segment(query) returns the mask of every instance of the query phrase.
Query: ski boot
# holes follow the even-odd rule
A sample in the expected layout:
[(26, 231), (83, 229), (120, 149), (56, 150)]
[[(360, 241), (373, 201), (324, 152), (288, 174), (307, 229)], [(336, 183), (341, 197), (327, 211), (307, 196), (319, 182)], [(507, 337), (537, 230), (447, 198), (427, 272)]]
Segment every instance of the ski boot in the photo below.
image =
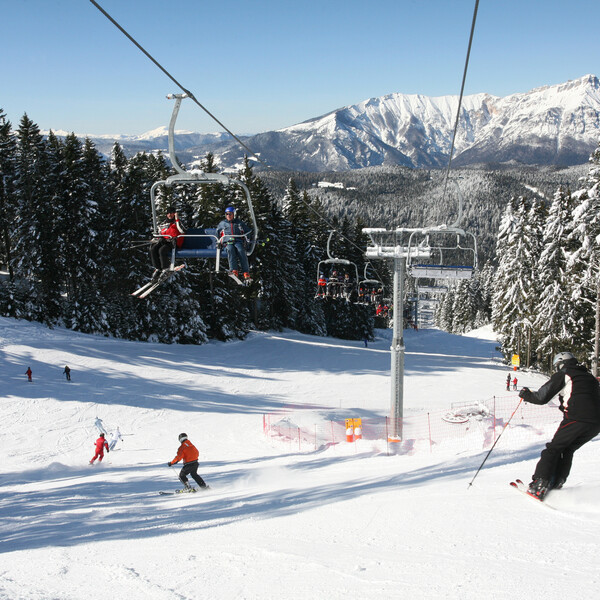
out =
[(534, 480), (529, 484), (528, 488), (527, 493), (538, 500), (543, 501), (546, 495), (549, 490), (549, 480), (539, 478)]

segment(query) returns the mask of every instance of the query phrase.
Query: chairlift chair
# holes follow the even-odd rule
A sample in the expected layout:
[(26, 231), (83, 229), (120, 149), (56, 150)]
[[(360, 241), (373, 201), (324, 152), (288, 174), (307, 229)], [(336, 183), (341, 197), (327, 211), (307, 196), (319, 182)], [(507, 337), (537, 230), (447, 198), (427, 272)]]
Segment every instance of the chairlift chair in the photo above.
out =
[[(247, 255), (251, 255), (255, 249), (258, 237), (258, 229), (251, 196), (247, 187), (243, 182), (218, 173), (206, 173), (200, 170), (184, 171), (176, 159), (174, 147), (174, 138), (175, 124), (182, 100), (189, 96), (185, 94), (168, 94), (167, 99), (176, 99), (169, 126), (168, 139), (169, 156), (173, 167), (177, 173), (153, 184), (150, 191), (153, 225), (153, 235), (158, 238), (159, 234), (157, 218), (156, 195), (157, 189), (162, 186), (170, 187), (177, 185), (236, 185), (242, 190), (250, 218), (252, 231), (250, 236), (246, 235), (230, 236), (244, 238), (248, 244)], [(221, 251), (218, 241), (216, 228), (190, 228), (181, 236), (184, 240), (181, 247), (173, 249), (171, 264), (171, 269), (174, 268), (176, 258), (196, 258), (215, 259), (215, 272), (219, 272)]]
[[(366, 301), (365, 296), (368, 294), (370, 298), (374, 293), (382, 298), (383, 298), (385, 287), (382, 281), (369, 278), (367, 273), (370, 262), (365, 263), (363, 279), (358, 282), (358, 303), (370, 304), (374, 303), (370, 299)], [(361, 298), (361, 290), (363, 290), (362, 299)]]
[[(353, 262), (346, 259), (338, 258), (333, 257), (330, 250), (330, 243), (335, 230), (331, 230), (327, 243), (327, 252), (328, 258), (318, 262), (316, 275), (317, 287), (316, 298), (322, 298), (321, 289), (322, 285), (320, 283), (321, 277), (325, 272), (325, 266), (327, 266), (327, 270), (330, 274), (334, 270), (333, 265), (340, 265), (353, 272), (354, 276), (350, 290), (346, 290), (339, 296), (334, 295), (333, 297), (343, 297), (348, 301), (353, 293), (357, 291), (357, 287), (359, 278), (357, 265)], [(340, 290), (333, 291), (342, 291), (341, 289), (344, 285), (344, 281), (338, 281)], [(332, 297), (330, 289), (326, 289), (326, 297)], [(333, 282), (329, 281), (326, 288), (333, 287)]]

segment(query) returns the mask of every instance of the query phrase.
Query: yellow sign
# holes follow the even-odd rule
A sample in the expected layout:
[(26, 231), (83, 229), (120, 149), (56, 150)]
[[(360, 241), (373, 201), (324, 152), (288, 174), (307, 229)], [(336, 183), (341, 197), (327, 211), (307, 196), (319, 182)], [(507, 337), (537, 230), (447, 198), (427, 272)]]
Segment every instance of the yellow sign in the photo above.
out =
[(512, 357), (512, 366), (520, 367), (520, 356), (517, 354), (513, 354)]

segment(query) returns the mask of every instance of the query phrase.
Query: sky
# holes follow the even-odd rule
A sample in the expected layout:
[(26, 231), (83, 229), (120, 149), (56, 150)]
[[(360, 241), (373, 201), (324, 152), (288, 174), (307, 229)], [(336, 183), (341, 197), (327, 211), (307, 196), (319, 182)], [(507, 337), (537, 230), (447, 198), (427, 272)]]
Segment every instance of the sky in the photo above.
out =
[[(563, 417), (557, 406), (520, 405), (517, 391), (505, 391), (506, 373), (490, 326), (463, 336), (425, 329), (405, 331), (404, 442), (388, 445), (382, 424), (389, 408), (391, 330), (379, 330), (367, 349), (362, 342), (317, 337), (291, 332), (253, 332), (244, 340), (188, 345), (130, 342), (0, 317), (0, 366), (4, 391), (0, 399), (0, 600), (88, 600), (96, 597), (135, 600), (269, 600), (314, 599), (523, 600), (535, 597), (551, 600), (597, 597), (600, 580), (597, 551), (600, 528), (600, 438), (578, 450), (565, 488), (550, 492), (543, 505), (508, 486), (515, 477), (528, 481), (542, 450)], [(199, 450), (199, 473), (212, 489), (192, 494), (158, 495), (180, 488), (178, 465), (169, 469), (182, 431)], [(111, 440), (118, 427), (121, 438), (101, 462), (89, 465), (98, 435), (97, 418)], [(347, 443), (344, 418), (362, 417), (363, 439)], [(518, 385), (536, 389), (547, 380), (540, 374), (518, 371)], [(454, 403), (476, 408), (469, 420), (446, 421)], [(263, 414), (275, 435), (263, 434)], [(65, 364), (71, 367), (71, 382), (62, 375)], [(498, 442), (477, 474), (493, 443), (494, 431)], [(34, 373), (31, 384), (24, 373), (29, 365)]]
[[(301, 2), (222, 0), (180, 0), (174, 3), (157, 0), (97, 0), (99, 5), (232, 132), (242, 134), (280, 129), (374, 97), (397, 93), (439, 96), (460, 94), (475, 0), (416, 0), (305, 0)], [(2, 76), (0, 83), (0, 107), (15, 126), (25, 113), (42, 128), (88, 134), (140, 134), (168, 124), (172, 108), (165, 95), (181, 90), (88, 0), (0, 0)], [(465, 90), (466, 94), (484, 92), (501, 97), (598, 73), (600, 62), (597, 28), (600, 7), (595, 0), (526, 0), (480, 1)], [(176, 127), (203, 133), (222, 131), (221, 127), (190, 100), (182, 109)]]

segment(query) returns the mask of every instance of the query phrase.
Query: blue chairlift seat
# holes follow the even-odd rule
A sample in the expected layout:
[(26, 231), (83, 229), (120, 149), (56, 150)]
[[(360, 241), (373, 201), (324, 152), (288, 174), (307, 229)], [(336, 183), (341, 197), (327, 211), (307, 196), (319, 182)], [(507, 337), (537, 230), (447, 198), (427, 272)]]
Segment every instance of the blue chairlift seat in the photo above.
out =
[(181, 247), (176, 249), (176, 257), (181, 258), (216, 258), (218, 253), (217, 242), (217, 233), (216, 228), (191, 228), (186, 230), (184, 237), (184, 241)]

